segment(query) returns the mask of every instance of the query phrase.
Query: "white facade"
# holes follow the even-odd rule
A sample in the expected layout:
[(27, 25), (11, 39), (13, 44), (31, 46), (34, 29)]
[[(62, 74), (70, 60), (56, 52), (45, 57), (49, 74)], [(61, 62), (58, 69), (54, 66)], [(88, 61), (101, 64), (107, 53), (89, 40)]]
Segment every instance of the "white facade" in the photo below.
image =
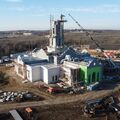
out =
[(31, 66), (27, 65), (26, 68), (27, 75), (27, 79), (32, 82), (39, 81), (39, 80), (43, 80), (43, 75), (41, 65)]
[(68, 61), (64, 61), (64, 64), (63, 65), (70, 68), (80, 68), (79, 62), (77, 63), (78, 62)]
[(53, 64), (47, 64), (45, 65), (26, 65), (27, 79), (32, 82), (38, 81), (42, 81), (46, 83), (47, 84), (57, 82), (59, 78), (60, 68), (60, 67)]
[(64, 19), (64, 15), (61, 15), (60, 18), (60, 20), (57, 20), (55, 21), (51, 19), (50, 22), (50, 29), (51, 27), (50, 34), (49, 42), (50, 40), (49, 44), (48, 49), (47, 48), (48, 53), (57, 52), (58, 48), (63, 48), (64, 44), (64, 22), (68, 22), (65, 20)]
[(67, 61), (64, 61), (64, 63), (62, 67), (62, 75), (65, 79), (65, 81), (63, 82), (65, 82), (70, 86), (71, 86), (76, 83), (77, 83), (78, 79), (79, 79), (80, 71), (80, 66), (71, 62)]
[(43, 70), (43, 79), (46, 84), (53, 83), (57, 82), (60, 76), (60, 67), (56, 65), (52, 64), (48, 64), (50, 65), (46, 65), (42, 66)]
[(24, 66), (23, 66), (19, 64), (15, 64), (15, 70), (16, 74), (22, 78), (23, 79), (25, 79), (26, 75)]
[(43, 49), (39, 49), (41, 50), (37, 50), (36, 52), (32, 52), (32, 56), (35, 57), (42, 59), (47, 59), (48, 60), (49, 59), (47, 54), (46, 53)]

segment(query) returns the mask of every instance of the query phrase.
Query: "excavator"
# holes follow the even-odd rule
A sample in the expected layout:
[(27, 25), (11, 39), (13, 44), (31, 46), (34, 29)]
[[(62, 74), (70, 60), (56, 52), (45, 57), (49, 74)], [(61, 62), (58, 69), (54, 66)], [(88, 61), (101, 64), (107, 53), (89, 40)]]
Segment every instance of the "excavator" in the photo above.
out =
[(87, 117), (94, 117), (98, 115), (105, 114), (113, 113), (113, 114), (118, 112), (119, 111), (117, 107), (114, 105), (116, 104), (114, 100), (114, 97), (112, 96), (107, 96), (105, 97), (101, 98), (103, 99), (93, 100), (87, 101), (83, 109), (84, 115)]

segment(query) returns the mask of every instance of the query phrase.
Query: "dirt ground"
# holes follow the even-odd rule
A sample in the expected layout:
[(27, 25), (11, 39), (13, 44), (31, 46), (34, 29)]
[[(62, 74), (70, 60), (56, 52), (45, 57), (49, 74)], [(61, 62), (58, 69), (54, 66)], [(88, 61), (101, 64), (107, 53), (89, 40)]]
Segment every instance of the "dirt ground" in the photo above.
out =
[(35, 86), (31, 83), (30, 82), (26, 83), (22, 83), (22, 79), (18, 76), (16, 75), (14, 71), (14, 67), (7, 67), (4, 65), (5, 66), (0, 66), (0, 71), (5, 72), (8, 77), (9, 77), (8, 82), (7, 84), (0, 86), (0, 90), (5, 91), (27, 91), (37, 94), (35, 95), (40, 95), (42, 97), (46, 99), (50, 99), (53, 98), (52, 95), (49, 94), (41, 90)]
[[(83, 120), (87, 119), (87, 118), (83, 116), (82, 107), (82, 105), (77, 103), (72, 103), (74, 104), (70, 103), (72, 104), (55, 105), (53, 106), (39, 107), (33, 108), (34, 114), (33, 112), (33, 116), (34, 120)], [(21, 114), (25, 117), (22, 118), (26, 118), (25, 113)], [(25, 110), (21, 110), (19, 111), (23, 111)]]
[[(86, 117), (83, 112), (83, 108), (85, 104), (85, 102), (83, 102), (77, 101), (79, 102), (75, 102), (66, 104), (53, 105), (37, 107), (32, 107), (33, 111), (33, 117), (32, 115), (33, 119), (34, 120), (120, 120), (120, 118), (118, 118), (116, 114), (110, 113), (106, 115), (105, 114), (99, 115), (95, 117), (89, 118), (91, 117)], [(117, 98), (116, 104), (117, 103), (119, 103), (120, 97), (120, 91), (116, 91), (116, 92), (112, 94), (115, 98)], [(18, 110), (20, 114), (21, 114), (24, 119), (25, 120), (27, 120), (26, 117), (27, 119), (25, 112), (25, 108), (23, 108)], [(32, 119), (28, 119), (28, 120), (32, 120)]]
[[(92, 118), (87, 117), (83, 115), (83, 105), (85, 104), (77, 102), (75, 103), (66, 104), (58, 105), (47, 106), (41, 107), (34, 107), (32, 108), (33, 112), (33, 115), (29, 118), (26, 112), (25, 113), (25, 108), (19, 109), (18, 110), (19, 113), (23, 119), (24, 120), (118, 120), (114, 114), (110, 114), (106, 116), (107, 115), (100, 115), (96, 117)], [(1, 120), (13, 120), (13, 119), (7, 112), (7, 117), (2, 117), (2, 119), (0, 119)]]
[[(17, 109), (23, 118), (23, 120), (27, 120), (29, 119), (28, 118), (25, 113), (25, 108), (29, 106), (30, 107), (33, 109), (33, 119), (32, 118), (30, 119), (29, 120), (118, 120), (115, 115), (109, 115), (108, 119), (106, 116), (100, 116), (93, 118), (86, 118), (83, 114), (83, 107), (86, 100), (91, 99), (95, 99), (100, 98), (103, 96), (109, 95), (110, 94), (115, 95), (118, 97), (120, 97), (120, 88), (119, 84), (115, 84), (111, 83), (112, 84), (103, 85), (103, 90), (95, 91), (77, 95), (71, 95), (65, 94), (67, 95), (62, 94), (58, 95), (51, 95), (37, 88), (30, 83), (26, 83), (24, 84), (22, 83), (20, 78), (15, 75), (14, 70), (13, 68), (7, 68), (3, 66), (0, 66), (0, 71), (3, 71), (7, 73), (8, 76), (9, 74), (9, 83), (3, 86), (0, 86), (0, 90), (7, 91), (21, 91), (27, 90), (34, 93), (39, 95), (46, 99), (45, 100), (41, 102), (35, 102), (8, 104), (0, 104), (0, 120), (13, 120), (13, 118), (8, 114), (10, 109)], [(1, 118), (2, 114), (4, 116)]]
[[(93, 117), (92, 119), (86, 118), (83, 114), (83, 110), (82, 112), (83, 106), (81, 103), (72, 103), (74, 104), (60, 105), (49, 107), (45, 109), (43, 109), (37, 108), (38, 112), (38, 116), (39, 116), (38, 120), (40, 119), (41, 120), (49, 120), (47, 119), (52, 120), (88, 120), (86, 119), (91, 120), (93, 120)], [(100, 119), (105, 117), (98, 117), (100, 118), (95, 118), (95, 120)]]

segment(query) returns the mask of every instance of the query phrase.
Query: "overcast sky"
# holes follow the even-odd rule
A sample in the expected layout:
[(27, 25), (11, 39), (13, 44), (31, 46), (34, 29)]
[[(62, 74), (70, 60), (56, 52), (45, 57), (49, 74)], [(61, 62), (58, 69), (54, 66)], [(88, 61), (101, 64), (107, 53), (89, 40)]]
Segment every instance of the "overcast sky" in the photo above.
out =
[(28, 30), (26, 29), (34, 30), (49, 29), (49, 21), (50, 15), (54, 15), (54, 19), (58, 19), (61, 13), (65, 15), (68, 21), (65, 26), (66, 29), (77, 28), (75, 29), (79, 28), (76, 24), (68, 15), (69, 12), (84, 28), (91, 29), (120, 29), (120, 0), (0, 0), (0, 30)]

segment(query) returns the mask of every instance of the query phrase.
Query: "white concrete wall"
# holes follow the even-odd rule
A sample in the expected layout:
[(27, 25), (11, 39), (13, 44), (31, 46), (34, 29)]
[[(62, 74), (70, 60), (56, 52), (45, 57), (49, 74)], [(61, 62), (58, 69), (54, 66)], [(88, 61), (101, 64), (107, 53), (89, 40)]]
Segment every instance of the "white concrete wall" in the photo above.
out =
[[(33, 82), (41, 80), (43, 81), (47, 84), (56, 82), (56, 75), (57, 77), (57, 81), (59, 79), (60, 73), (60, 67), (46, 68), (48, 67), (40, 66), (32, 66), (26, 65), (26, 69), (27, 79), (31, 82)], [(15, 69), (17, 73), (18, 71), (18, 66), (15, 66)], [(54, 76), (54, 80), (53, 82), (53, 78)]]
[(62, 67), (62, 69), (65, 75), (65, 77), (68, 81), (66, 83), (71, 86), (72, 83), (71, 78), (72, 74), (71, 76), (71, 68), (66, 67)]
[(59, 79), (60, 73), (60, 68), (58, 67), (54, 68), (50, 68), (48, 69), (44, 67), (43, 68), (43, 81), (47, 84), (57, 82), (55, 80), (53, 82), (53, 77), (54, 75), (54, 80), (55, 78), (56, 75)]
[(35, 57), (37, 57), (41, 59), (47, 59), (48, 61), (48, 57), (46, 53), (43, 49), (40, 49), (40, 50), (34, 53), (31, 54)]
[(18, 72), (19, 70), (18, 71), (19, 67), (20, 67), (22, 71), (24, 71), (24, 67), (23, 66), (19, 66), (15, 64), (15, 71), (17, 75), (24, 79), (25, 78), (25, 74), (22, 75)]
[(70, 68), (80, 68), (80, 65), (76, 63), (67, 61), (66, 62), (65, 60), (63, 65)]
[(15, 63), (15, 67), (14, 68), (17, 75), (18, 73), (18, 67)]
[[(35, 81), (43, 80), (43, 71), (40, 65), (39, 67), (31, 67), (31, 66), (27, 66), (27, 73), (29, 71), (29, 77), (27, 76), (27, 79), (30, 80), (31, 82), (35, 82)], [(27, 75), (28, 75), (28, 74)]]
[[(31, 83), (32, 81), (32, 68), (30, 66), (26, 66), (27, 68), (27, 72), (26, 70), (27, 74), (27, 78)], [(29, 71), (29, 75), (28, 77), (28, 73)]]
[(21, 56), (18, 56), (17, 59), (17, 63), (23, 65), (24, 65), (23, 60), (22, 62)]
[(43, 80), (47, 85), (49, 80), (47, 79), (49, 79), (48, 76), (48, 70), (46, 68), (42, 67), (43, 71)]
[(38, 81), (43, 79), (43, 73), (41, 67), (36, 67), (32, 69), (32, 82)]

